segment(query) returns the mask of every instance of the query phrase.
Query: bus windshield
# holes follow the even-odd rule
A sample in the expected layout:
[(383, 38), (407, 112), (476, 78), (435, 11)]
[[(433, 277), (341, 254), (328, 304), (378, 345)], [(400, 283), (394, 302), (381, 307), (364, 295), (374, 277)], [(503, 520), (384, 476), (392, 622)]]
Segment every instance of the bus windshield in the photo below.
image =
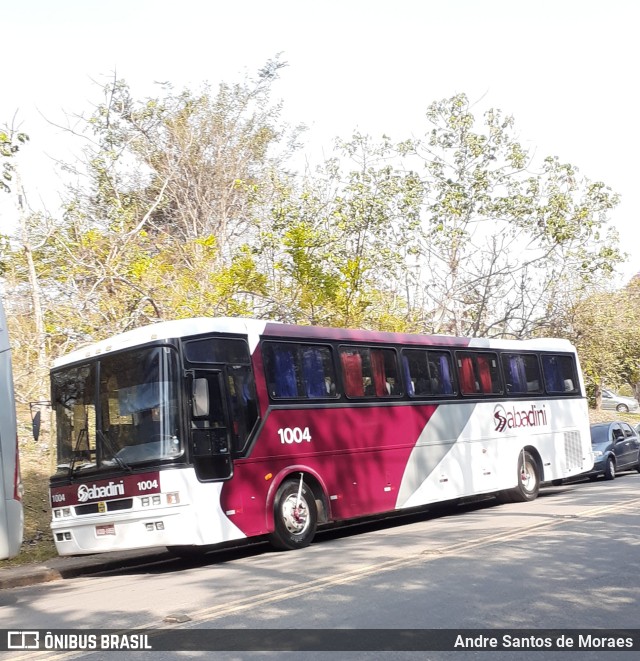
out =
[(56, 416), (58, 473), (69, 473), (118, 467), (128, 469), (131, 464), (174, 459), (184, 451), (180, 438), (179, 427), (177, 356), (169, 347), (153, 347), (122, 352), (85, 363), (56, 370), (52, 375), (52, 400)]

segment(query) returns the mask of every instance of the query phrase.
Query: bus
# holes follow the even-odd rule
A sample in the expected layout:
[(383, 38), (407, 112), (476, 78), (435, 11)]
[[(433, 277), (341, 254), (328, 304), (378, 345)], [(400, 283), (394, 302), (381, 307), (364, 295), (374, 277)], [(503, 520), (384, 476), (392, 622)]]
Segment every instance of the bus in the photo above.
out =
[(279, 550), (298, 549), (310, 544), (318, 528), (337, 522), (418, 508), (492, 493), (507, 501), (533, 501), (543, 482), (559, 481), (589, 470), (593, 466), (586, 395), (575, 348), (566, 340), (503, 341), (301, 326), (242, 318), (195, 318), (162, 322), (129, 331), (56, 359), (51, 370), (52, 404), (56, 419), (57, 468), (50, 480), (53, 534), (58, 553), (68, 555), (163, 546), (183, 555), (260, 536)]
[(16, 414), (12, 372), (11, 354), (5, 314), (1, 299), (0, 302), (0, 559), (6, 559), (18, 555), (23, 539), (23, 521), (22, 486), (20, 474)]

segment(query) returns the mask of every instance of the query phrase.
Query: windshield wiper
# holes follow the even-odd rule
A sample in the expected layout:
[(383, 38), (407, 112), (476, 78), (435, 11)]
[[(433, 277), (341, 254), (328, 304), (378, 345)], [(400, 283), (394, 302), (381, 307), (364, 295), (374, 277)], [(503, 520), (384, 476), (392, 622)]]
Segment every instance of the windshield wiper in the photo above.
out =
[(117, 455), (118, 450), (107, 434), (100, 429), (96, 428), (97, 434), (107, 447), (111, 453), (113, 460), (117, 463), (119, 467), (131, 473), (132, 469), (122, 458)]
[(69, 472), (69, 476), (72, 476), (73, 474), (76, 462), (76, 458), (80, 451), (79, 450), (83, 436), (88, 433), (86, 427), (79, 430), (75, 445), (71, 453), (71, 460), (68, 467)]

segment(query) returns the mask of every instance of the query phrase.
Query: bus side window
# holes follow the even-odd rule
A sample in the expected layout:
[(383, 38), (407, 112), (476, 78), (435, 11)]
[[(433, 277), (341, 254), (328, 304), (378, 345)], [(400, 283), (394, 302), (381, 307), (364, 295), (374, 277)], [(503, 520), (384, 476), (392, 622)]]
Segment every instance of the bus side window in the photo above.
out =
[(540, 393), (540, 385), (541, 381), (538, 360), (536, 354), (503, 354), (502, 359), (503, 369), (506, 380), (506, 390), (508, 394), (517, 394)]
[(402, 360), (408, 392), (410, 396), (423, 396), (432, 394), (431, 381), (429, 374), (427, 353), (420, 350), (404, 350)]
[(340, 359), (345, 387), (345, 394), (349, 397), (358, 397), (385, 398), (400, 395), (403, 389), (399, 377), (396, 354), (395, 350), (387, 348), (349, 347), (340, 347)]
[(542, 360), (544, 380), (546, 390), (550, 393), (577, 393), (575, 374), (576, 372), (573, 357), (560, 355), (543, 355)]
[(265, 374), (270, 396), (276, 398), (298, 397), (298, 382), (296, 364), (295, 348), (290, 346), (278, 343), (265, 343), (263, 351), (265, 360)]
[(404, 349), (402, 357), (402, 362), (405, 380), (407, 384), (408, 394), (413, 397), (445, 395), (452, 395), (456, 393), (451, 376), (451, 369), (450, 356), (448, 352), (431, 350), (427, 351), (416, 349)]
[(378, 396), (395, 396), (403, 394), (402, 382), (398, 372), (397, 359), (397, 355), (395, 351), (390, 349), (382, 349), (378, 350), (372, 350), (372, 356), (375, 352), (380, 355), (379, 363), (382, 367), (381, 371), (376, 372), (377, 367), (372, 359), (372, 367), (374, 370), (374, 377), (378, 377), (380, 381), (380, 385), (376, 388)]
[(489, 359), (483, 355), (479, 355), (477, 358), (477, 365), (480, 388), (482, 393), (489, 393), (493, 392), (493, 388), (491, 372), (489, 364)]
[(496, 354), (483, 352), (459, 352), (457, 360), (461, 392), (468, 395), (479, 394), (485, 395), (502, 393), (501, 381)]
[(340, 356), (343, 372), (343, 378), (345, 386), (345, 391), (348, 397), (361, 397), (365, 396), (365, 386), (362, 368), (362, 358), (360, 354), (356, 352), (341, 351)]
[(429, 369), (433, 394), (450, 395), (455, 394), (454, 381), (453, 383), (450, 355), (448, 352), (441, 352), (429, 351)]
[(471, 356), (463, 356), (458, 359), (458, 367), (460, 386), (463, 394), (474, 394), (478, 392), (479, 388), (479, 384), (476, 383)]
[(332, 397), (336, 396), (336, 382), (331, 347), (307, 344), (272, 342), (264, 342), (263, 349), (265, 376), (270, 397), (275, 399), (282, 398), (306, 398), (310, 399)]
[(305, 391), (306, 396), (310, 398), (325, 396), (326, 391), (322, 366), (322, 358), (319, 350), (314, 347), (306, 347), (302, 349), (302, 370), (304, 379)]
[(330, 397), (336, 395), (335, 378), (331, 351), (328, 347), (308, 346), (303, 346), (301, 350), (302, 358), (302, 370), (305, 393), (307, 397), (312, 398)]

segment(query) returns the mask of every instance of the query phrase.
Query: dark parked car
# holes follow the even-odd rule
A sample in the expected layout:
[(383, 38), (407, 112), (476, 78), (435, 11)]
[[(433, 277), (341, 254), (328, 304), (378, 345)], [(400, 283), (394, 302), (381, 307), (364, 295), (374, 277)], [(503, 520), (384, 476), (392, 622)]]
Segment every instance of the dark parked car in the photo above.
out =
[(637, 431), (624, 421), (611, 422), (597, 423), (591, 425), (591, 438), (595, 464), (590, 476), (593, 479), (602, 474), (605, 479), (612, 480), (618, 471), (635, 469), (640, 472), (640, 437)]

